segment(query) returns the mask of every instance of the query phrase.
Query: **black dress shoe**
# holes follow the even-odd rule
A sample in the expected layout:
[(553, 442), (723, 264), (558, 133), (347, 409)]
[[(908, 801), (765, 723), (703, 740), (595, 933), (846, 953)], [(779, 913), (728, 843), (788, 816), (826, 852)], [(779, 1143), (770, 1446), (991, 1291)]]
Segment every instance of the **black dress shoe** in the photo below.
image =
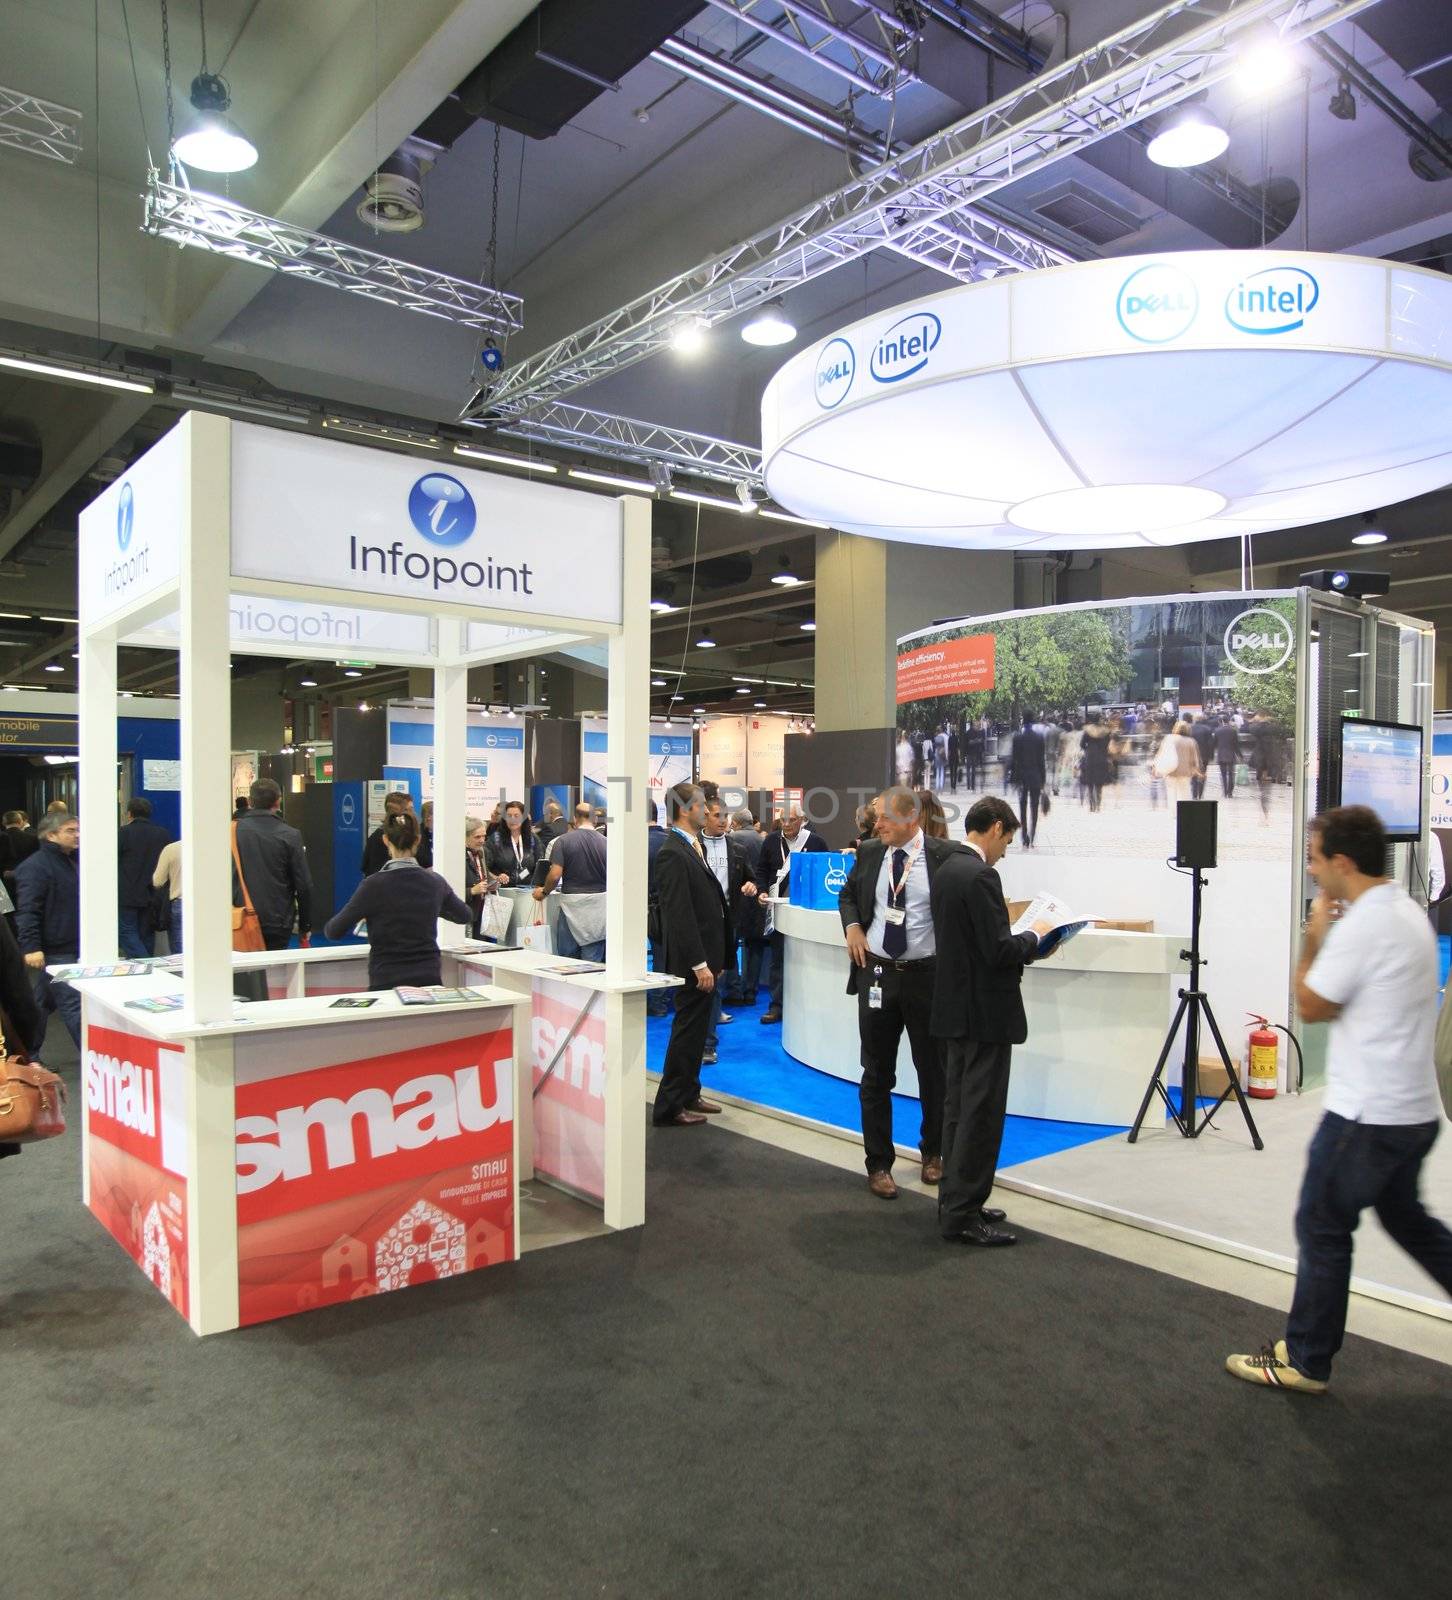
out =
[(997, 1227), (982, 1217), (974, 1217), (958, 1233), (945, 1237), (945, 1242), (986, 1248), (1011, 1246), (1017, 1243), (1016, 1235)]
[(782, 1014), (780, 1010), (774, 1009), (768, 1009), (759, 1019), (760, 1023), (765, 1024), (779, 1023), (782, 1019)]
[(989, 1223), (997, 1225), (1006, 1222), (1006, 1212), (1002, 1209), (990, 1207), (983, 1207), (980, 1213), (981, 1217)]
[(653, 1125), (657, 1127), (705, 1125), (707, 1119), (705, 1115), (695, 1113), (688, 1110), (682, 1110), (667, 1118), (659, 1120), (653, 1119)]

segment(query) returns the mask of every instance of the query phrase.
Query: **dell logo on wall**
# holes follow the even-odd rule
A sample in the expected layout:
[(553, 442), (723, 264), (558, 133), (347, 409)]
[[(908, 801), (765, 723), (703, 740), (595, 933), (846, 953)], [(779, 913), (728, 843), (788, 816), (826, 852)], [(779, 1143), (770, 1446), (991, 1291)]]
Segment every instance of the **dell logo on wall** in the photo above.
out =
[(440, 473), (432, 473), (415, 481), (408, 498), (409, 517), (418, 533), (432, 543), (443, 546), (457, 546), (472, 536), (476, 523), (476, 509), (470, 492), (454, 477)]
[(921, 371), (927, 364), (929, 357), (940, 341), (942, 330), (940, 319), (932, 313), (917, 312), (896, 322), (878, 338), (870, 362), (871, 375), (878, 383), (893, 383), (901, 381)]
[(340, 818), (344, 827), (351, 828), (355, 823), (356, 812), (354, 796), (350, 793), (344, 793), (340, 801)]
[(833, 409), (842, 402), (851, 388), (855, 374), (856, 360), (852, 346), (844, 339), (838, 337), (828, 341), (818, 356), (814, 385), (817, 402), (823, 409)]
[(1290, 623), (1278, 613), (1263, 607), (1255, 607), (1242, 612), (1231, 620), (1224, 633), (1224, 653), (1231, 666), (1242, 673), (1260, 675), (1278, 670), (1289, 658), (1294, 646), (1294, 637)]
[(1116, 310), (1120, 325), (1131, 338), (1146, 344), (1165, 344), (1177, 338), (1187, 331), (1194, 321), (1198, 310), (1198, 291), (1194, 282), (1183, 269), (1164, 263), (1152, 263), (1133, 272), (1124, 282), (1117, 297)]
[(118, 547), (124, 552), (130, 544), (134, 526), (134, 494), (132, 486), (129, 482), (122, 485), (118, 501), (116, 530)]
[(1225, 304), (1226, 319), (1236, 328), (1255, 335), (1273, 335), (1294, 331), (1304, 326), (1307, 317), (1319, 302), (1319, 283), (1310, 272), (1298, 267), (1277, 267), (1258, 272), (1242, 280), (1231, 289)]

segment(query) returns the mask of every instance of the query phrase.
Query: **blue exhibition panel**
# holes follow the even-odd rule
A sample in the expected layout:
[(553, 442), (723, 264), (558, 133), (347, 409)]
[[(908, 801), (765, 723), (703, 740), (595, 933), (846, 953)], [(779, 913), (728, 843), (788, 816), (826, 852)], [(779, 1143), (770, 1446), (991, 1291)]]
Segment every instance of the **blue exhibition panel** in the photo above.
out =
[(814, 910), (836, 910), (841, 890), (845, 887), (851, 867), (851, 859), (846, 853), (826, 852), (809, 853), (801, 852), (792, 856), (789, 878), (789, 899), (791, 904)]
[[(330, 911), (336, 911), (346, 904), (361, 881), (361, 859), (367, 835), (366, 786), (361, 780), (333, 783), (333, 886), (334, 904)], [(319, 926), (325, 918), (318, 917)]]

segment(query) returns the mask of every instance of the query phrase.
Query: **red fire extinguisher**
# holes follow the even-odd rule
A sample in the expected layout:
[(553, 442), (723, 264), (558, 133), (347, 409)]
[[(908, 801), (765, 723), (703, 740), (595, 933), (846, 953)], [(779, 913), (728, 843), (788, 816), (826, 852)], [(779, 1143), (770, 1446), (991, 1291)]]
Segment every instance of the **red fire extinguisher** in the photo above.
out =
[(1278, 1085), (1278, 1041), (1276, 1032), (1267, 1018), (1251, 1013), (1251, 1017), (1255, 1025), (1249, 1033), (1249, 1063), (1247, 1091), (1251, 1097), (1263, 1099), (1275, 1098)]

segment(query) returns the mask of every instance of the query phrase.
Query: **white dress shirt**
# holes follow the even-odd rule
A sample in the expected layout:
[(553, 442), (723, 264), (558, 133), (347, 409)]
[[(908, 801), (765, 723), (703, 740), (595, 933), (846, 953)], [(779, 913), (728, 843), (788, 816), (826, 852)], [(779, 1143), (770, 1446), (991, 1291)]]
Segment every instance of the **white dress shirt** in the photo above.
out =
[[(935, 941), (923, 834), (920, 829), (901, 849), (907, 852), (908, 858), (905, 869), (906, 948), (900, 960), (921, 960), (935, 955)], [(882, 960), (888, 960), (882, 941), (886, 926), (894, 848), (887, 847), (876, 885), (874, 914), (867, 940), (870, 953)]]

